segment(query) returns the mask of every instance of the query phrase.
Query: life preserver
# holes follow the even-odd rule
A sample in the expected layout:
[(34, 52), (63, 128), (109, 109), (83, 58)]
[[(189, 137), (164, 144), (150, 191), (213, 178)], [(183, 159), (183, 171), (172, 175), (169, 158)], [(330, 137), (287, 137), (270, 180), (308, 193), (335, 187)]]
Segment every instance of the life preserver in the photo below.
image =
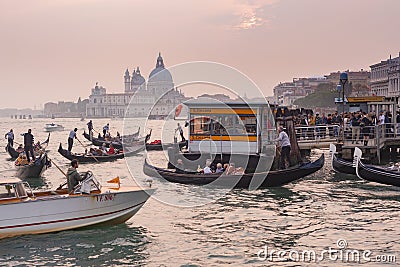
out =
[(182, 104), (180, 104), (176, 107), (175, 112), (175, 117), (178, 117), (180, 115), (182, 108)]

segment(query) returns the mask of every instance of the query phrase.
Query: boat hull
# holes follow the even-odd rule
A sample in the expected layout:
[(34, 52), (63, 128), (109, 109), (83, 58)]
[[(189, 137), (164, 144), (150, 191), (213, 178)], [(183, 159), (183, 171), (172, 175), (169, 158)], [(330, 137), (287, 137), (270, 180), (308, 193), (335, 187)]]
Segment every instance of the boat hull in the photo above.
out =
[(360, 159), (357, 164), (358, 164), (357, 176), (365, 180), (382, 184), (397, 186), (400, 186), (400, 172), (387, 170), (377, 167), (369, 165), (364, 164)]
[(47, 155), (45, 154), (41, 156), (40, 161), (39, 160), (32, 165), (16, 166), (16, 177), (20, 178), (21, 179), (33, 178), (37, 178), (41, 177), (43, 173), (47, 168), (49, 166), (48, 163)]
[(332, 156), (332, 167), (335, 172), (339, 173), (352, 175), (356, 175), (356, 170), (354, 166), (352, 161), (349, 161), (339, 158), (338, 159), (334, 153)]
[(28, 200), (23, 202), (4, 204), (0, 206), (0, 210), (2, 217), (0, 220), (0, 238), (18, 235), (46, 233), (79, 228), (102, 224), (116, 224), (124, 222), (137, 213), (147, 200), (153, 190), (146, 191), (142, 190), (134, 190), (136, 191), (114, 192), (100, 194), (69, 196), (62, 195), (58, 196), (57, 195), (35, 200)]
[(159, 168), (149, 165), (146, 160), (143, 169), (144, 173), (149, 176), (159, 178), (161, 177), (170, 182), (183, 184), (204, 185), (208, 185), (212, 183), (216, 186), (223, 187), (231, 186), (235, 188), (249, 188), (256, 183), (258, 188), (282, 186), (316, 172), (324, 166), (324, 154), (319, 159), (313, 162), (283, 170), (254, 173), (249, 173), (241, 175), (230, 175), (208, 174), (185, 173), (180, 174), (173, 171)]

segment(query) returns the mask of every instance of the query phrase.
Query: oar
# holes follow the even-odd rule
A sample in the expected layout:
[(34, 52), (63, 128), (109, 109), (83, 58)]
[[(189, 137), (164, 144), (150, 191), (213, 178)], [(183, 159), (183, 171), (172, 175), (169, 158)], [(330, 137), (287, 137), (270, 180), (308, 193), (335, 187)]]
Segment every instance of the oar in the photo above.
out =
[(58, 190), (62, 189), (62, 187), (66, 185), (68, 182), (68, 177), (66, 173), (47, 155), (48, 160), (53, 164), (54, 164), (54, 167), (55, 165), (57, 169), (66, 177), (67, 181), (67, 182), (66, 182), (62, 184), (60, 184), (58, 188), (55, 189)]
[[(81, 145), (86, 149), (86, 148), (81, 141), (77, 138), (76, 138)], [(90, 156), (94, 159), (96, 159), (94, 160), (98, 163), (99, 162), (95, 156), (91, 155)]]

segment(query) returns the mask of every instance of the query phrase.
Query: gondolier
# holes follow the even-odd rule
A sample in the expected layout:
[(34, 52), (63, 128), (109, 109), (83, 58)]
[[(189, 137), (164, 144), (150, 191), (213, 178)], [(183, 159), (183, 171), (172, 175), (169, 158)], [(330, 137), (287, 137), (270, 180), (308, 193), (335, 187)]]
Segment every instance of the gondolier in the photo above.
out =
[(288, 136), (284, 130), (283, 126), (279, 126), (278, 130), (279, 134), (278, 138), (275, 139), (275, 141), (280, 141), (281, 145), (281, 152), (279, 166), (280, 169), (286, 169), (286, 165), (285, 160), (287, 160), (290, 167), (290, 153), (291, 147), (290, 140)]
[(73, 140), (77, 138), (76, 134), (77, 130), (77, 128), (76, 128), (69, 133), (68, 142), (68, 151), (71, 152), (73, 145)]
[(175, 129), (175, 133), (177, 131), (179, 131), (181, 138), (181, 142), (183, 142), (187, 140), (185, 139), (183, 129), (182, 127), (178, 122), (177, 126), (178, 126), (176, 130)]
[(34, 141), (34, 137), (31, 132), (31, 129), (28, 129), (28, 132), (23, 134), (24, 138), (24, 149), (28, 162), (30, 162), (30, 155), (32, 158), (33, 162), (35, 161), (35, 157), (33, 149)]
[(78, 161), (75, 159), (71, 161), (71, 167), (69, 167), (67, 172), (68, 184), (68, 191), (69, 193), (73, 192), (74, 189), (77, 184), (78, 186), (79, 181), (81, 181), (85, 179), (85, 176), (81, 176), (77, 170), (78, 166)]
[(87, 123), (88, 131), (89, 131), (89, 135), (92, 135), (93, 125), (92, 120), (91, 120)]
[(5, 137), (8, 141), (8, 146), (13, 147), (14, 136), (13, 129), (9, 129), (11, 130), (6, 134), (5, 133)]
[(106, 135), (109, 131), (109, 123), (107, 123), (103, 128), (103, 137), (104, 139)]

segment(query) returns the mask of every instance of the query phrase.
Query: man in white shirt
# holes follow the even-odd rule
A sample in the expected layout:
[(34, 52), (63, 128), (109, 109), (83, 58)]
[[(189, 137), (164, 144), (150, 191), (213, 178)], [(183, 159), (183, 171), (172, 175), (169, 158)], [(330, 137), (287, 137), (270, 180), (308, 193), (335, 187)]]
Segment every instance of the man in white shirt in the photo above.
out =
[(280, 141), (281, 151), (279, 163), (279, 167), (280, 169), (284, 169), (286, 168), (286, 164), (285, 160), (287, 160), (289, 167), (290, 165), (290, 155), (291, 147), (290, 140), (288, 136), (284, 131), (282, 126), (279, 126), (278, 131), (279, 134), (275, 141)]
[(385, 123), (385, 116), (383, 112), (380, 112), (379, 119), (379, 124), (382, 125)]
[(14, 136), (13, 129), (11, 129), (6, 135), (5, 133), (5, 137), (8, 141), (8, 146), (13, 147)]
[(71, 152), (73, 145), (73, 140), (77, 138), (76, 136), (77, 128), (76, 128), (69, 133), (68, 142), (68, 151)]
[(212, 172), (211, 168), (210, 167), (211, 164), (208, 160), (206, 163), (206, 167), (203, 169), (203, 173), (206, 174), (211, 174)]

